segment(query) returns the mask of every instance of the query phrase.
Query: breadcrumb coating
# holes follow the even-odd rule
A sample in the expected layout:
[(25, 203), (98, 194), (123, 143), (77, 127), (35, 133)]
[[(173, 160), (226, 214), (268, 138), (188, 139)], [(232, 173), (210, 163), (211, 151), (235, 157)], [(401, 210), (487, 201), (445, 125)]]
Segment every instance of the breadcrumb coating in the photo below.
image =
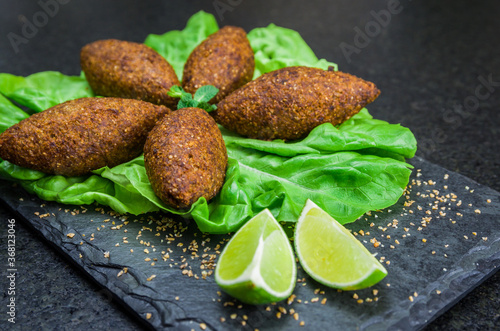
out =
[(113, 39), (95, 41), (82, 47), (80, 58), (81, 66), (90, 85), (96, 95), (103, 96), (128, 98), (142, 100), (175, 109), (177, 100), (167, 95), (167, 93), (173, 85), (181, 85), (172, 66), (157, 52), (144, 44)]
[(112, 167), (130, 160), (142, 154), (144, 144), (148, 134), (158, 120), (170, 112), (169, 108), (138, 100), (115, 98), (80, 98), (54, 106), (42, 112), (34, 114), (9, 128), (0, 135), (0, 158), (20, 166), (41, 171), (48, 174), (71, 176), (77, 176), (86, 174), (93, 170), (106, 166)]
[(147, 139), (144, 149), (144, 158), (146, 171), (154, 192), (163, 202), (178, 209), (188, 208), (201, 197), (210, 200), (218, 193), (224, 182), (228, 158), (225, 144), (217, 124), (207, 112), (199, 108), (184, 108), (176, 111), (162, 119), (153, 129)]
[(211, 101), (211, 103), (217, 103), (233, 91), (247, 83), (252, 79), (255, 67), (254, 54), (244, 30), (238, 27), (230, 26), (226, 26), (215, 33), (211, 35), (193, 50), (188, 59), (184, 67), (182, 84), (185, 91), (191, 93), (195, 93), (198, 88), (205, 85), (212, 85), (218, 88), (219, 92)]
[(284, 68), (267, 73), (250, 82), (229, 95), (217, 105), (217, 110), (212, 113), (217, 122), (230, 130), (247, 137), (266, 140), (277, 139), (292, 140), (305, 137), (312, 129), (321, 124), (328, 122), (337, 125), (345, 121), (358, 112), (369, 103), (375, 100), (380, 92), (374, 84), (349, 74), (337, 71), (297, 66)]

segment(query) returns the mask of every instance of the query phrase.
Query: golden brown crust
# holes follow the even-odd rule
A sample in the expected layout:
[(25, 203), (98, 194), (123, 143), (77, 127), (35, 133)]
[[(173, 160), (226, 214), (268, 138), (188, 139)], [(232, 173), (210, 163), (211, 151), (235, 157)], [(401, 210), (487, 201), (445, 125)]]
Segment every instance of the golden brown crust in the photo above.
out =
[(255, 65), (253, 52), (244, 30), (238, 27), (226, 26), (210, 36), (194, 49), (190, 55), (184, 67), (183, 76), (183, 86), (184, 90), (190, 93), (194, 93), (200, 87), (206, 85), (212, 85), (218, 88), (219, 92), (211, 101), (211, 103), (217, 103), (233, 91), (242, 86), (251, 80), (253, 76)]
[(92, 170), (107, 166), (111, 167), (130, 160), (142, 153), (144, 143), (148, 133), (160, 118), (171, 112), (168, 108), (137, 100), (113, 98), (82, 98), (63, 103), (31, 116), (8, 129), (0, 135), (0, 157), (20, 166), (37, 170), (50, 174), (70, 176), (77, 176), (86, 174)]
[(173, 68), (163, 57), (150, 47), (139, 43), (110, 39), (92, 42), (83, 47), (80, 54), (81, 66), (89, 83), (96, 95), (104, 96), (128, 98), (142, 100), (175, 109), (177, 100), (166, 94), (173, 85), (181, 85)]
[(154, 128), (149, 135), (144, 148), (144, 158), (146, 171), (154, 192), (163, 202), (178, 209), (187, 208), (197, 201), (200, 197), (204, 197), (208, 200), (214, 197), (223, 186), (227, 164), (227, 151), (220, 131), (214, 120), (204, 110), (197, 108), (183, 108), (162, 119)]
[(365, 106), (376, 99), (380, 92), (373, 83), (368, 82), (349, 74), (331, 70), (327, 71), (315, 68), (303, 67), (287, 67), (263, 75), (232, 93), (217, 105), (217, 110), (212, 113), (216, 121), (228, 129), (248, 137), (260, 139), (281, 139), (290, 140), (302, 138), (318, 125), (329, 122), (335, 125), (342, 123), (358, 112)]

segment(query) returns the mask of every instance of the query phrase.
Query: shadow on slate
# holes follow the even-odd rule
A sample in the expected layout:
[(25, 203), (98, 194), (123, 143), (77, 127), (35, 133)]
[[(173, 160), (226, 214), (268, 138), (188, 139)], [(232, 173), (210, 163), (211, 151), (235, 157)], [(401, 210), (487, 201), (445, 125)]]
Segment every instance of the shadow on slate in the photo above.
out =
[(309, 278), (299, 266), (297, 284), (292, 298), (274, 305), (254, 306), (242, 304), (221, 292), (215, 283), (212, 273), (217, 257), (230, 235), (209, 235), (198, 232), (195, 222), (160, 213), (136, 216), (117, 214), (102, 206), (72, 206), (43, 201), (27, 193), (16, 184), (0, 180), (0, 198), (30, 226), (36, 230), (61, 253), (99, 284), (113, 293), (114, 299), (135, 315), (143, 324), (152, 329), (205, 330), (269, 330), (278, 328), (295, 329), (303, 322), (305, 326), (323, 329), (332, 328), (370, 330), (415, 330), (423, 328), (486, 279), (500, 269), (500, 233), (499, 229), (500, 193), (417, 157), (410, 161), (414, 169), (407, 192), (397, 204), (384, 210), (370, 213), (347, 226), (387, 268), (389, 275), (373, 288), (356, 291), (339, 291), (327, 288)]

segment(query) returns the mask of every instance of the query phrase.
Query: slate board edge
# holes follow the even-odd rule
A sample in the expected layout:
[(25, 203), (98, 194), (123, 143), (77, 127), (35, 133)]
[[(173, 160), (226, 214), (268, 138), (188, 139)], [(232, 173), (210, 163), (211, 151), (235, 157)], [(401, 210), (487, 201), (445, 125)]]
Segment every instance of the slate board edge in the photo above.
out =
[[(38, 237), (44, 241), (78, 270), (83, 272), (84, 277), (88, 278), (93, 283), (107, 291), (104, 295), (112, 295), (112, 299), (135, 317), (139, 324), (148, 329), (154, 330), (171, 329), (182, 330), (184, 325), (186, 330), (191, 330), (193, 326), (203, 322), (207, 323), (200, 318), (193, 318), (187, 317), (179, 309), (175, 310), (175, 303), (170, 301), (166, 303), (162, 300), (136, 295), (131, 291), (124, 291), (125, 286), (116, 276), (119, 271), (123, 269), (124, 265), (117, 265), (109, 262), (104, 258), (96, 258), (96, 256), (103, 257), (104, 251), (92, 244), (77, 231), (67, 227), (64, 223), (58, 222), (65, 231), (47, 226), (43, 220), (37, 217), (31, 212), (25, 210), (33, 210), (40, 211), (41, 204), (62, 206), (56, 202), (44, 201), (35, 196), (30, 194), (20, 187), (16, 193), (21, 194), (12, 201), (0, 196), (1, 202), (18, 216), (22, 223), (35, 232)], [(133, 276), (141, 286), (145, 287), (146, 277), (142, 272), (129, 267), (128, 274)], [(65, 241), (60, 238), (66, 238), (64, 233), (75, 232), (75, 238), (82, 241), (83, 245), (76, 245), (69, 240)], [(173, 319), (162, 318), (164, 310), (172, 313)], [(152, 317), (148, 320), (145, 313), (141, 315), (140, 311), (154, 312)], [(11, 186), (13, 182), (0, 181), (0, 186)], [(93, 256), (88, 256), (87, 251), (99, 252)], [(23, 198), (22, 204), (15, 200)], [(85, 256), (79, 258), (80, 253)], [(18, 209), (22, 205), (22, 210)]]
[[(403, 301), (401, 305), (395, 309), (389, 311), (384, 315), (373, 318), (364, 323), (360, 328), (362, 330), (420, 330), (440, 316), (456, 304), (463, 298), (481, 284), (496, 273), (500, 271), (500, 235), (497, 235), (492, 241), (493, 245), (483, 246), (487, 250), (481, 250), (477, 253), (478, 248), (482, 248), (480, 244), (473, 248), (456, 263), (454, 269), (450, 269), (448, 272), (425, 288), (413, 302), (407, 301)], [(492, 267), (481, 271), (476, 266), (478, 260)], [(432, 309), (431, 306), (438, 303), (445, 304), (439, 309)], [(447, 282), (450, 285), (445, 289), (439, 285)], [(436, 289), (442, 290), (440, 294), (437, 294)], [(388, 324), (388, 320), (394, 321)]]
[[(426, 287), (425, 293), (421, 293), (414, 302), (404, 301), (400, 305), (380, 316), (372, 318), (361, 325), (360, 329), (380, 330), (418, 330), (423, 328), (453, 306), (461, 299), (500, 269), (500, 232), (485, 245), (486, 252), (481, 249), (475, 254), (479, 245), (475, 246), (454, 265), (455, 268), (451, 269), (439, 279)], [(41, 204), (49, 203), (27, 193), (20, 186), (17, 193), (23, 195), (24, 200), (20, 211), (21, 204), (17, 201), (0, 196), (0, 200), (11, 210), (19, 216), (23, 223), (36, 232), (46, 242), (78, 269), (84, 271), (85, 276), (94, 283), (110, 292), (114, 299), (128, 312), (133, 314), (141, 325), (149, 329), (160, 330), (169, 329), (173, 326), (177, 329), (189, 329), (204, 321), (200, 319), (183, 316), (176, 316), (174, 320), (162, 318), (158, 305), (165, 309), (170, 310), (169, 303), (150, 301), (143, 297), (134, 296), (133, 292), (127, 293), (120, 288), (120, 281), (116, 277), (111, 277), (111, 269), (114, 276), (124, 266), (109, 264), (104, 259), (92, 260), (90, 268), (79, 255), (81, 251), (80, 247), (92, 250), (100, 250), (82, 237), (83, 245), (76, 245), (62, 240), (63, 236), (54, 234), (61, 231), (53, 227), (48, 228), (38, 219), (25, 212), (26, 208), (36, 208), (39, 212)], [(425, 303), (435, 290), (433, 284), (440, 283), (454, 274), (465, 276), (458, 279), (452, 276), (449, 282), (454, 288), (447, 287), (439, 297), (441, 301), (447, 301), (440, 309), (430, 312)], [(418, 168), (418, 164), (444, 169), (419, 157), (415, 157), (409, 162)], [(479, 186), (486, 188), (499, 196), (500, 193), (459, 174), (450, 171), (454, 176), (458, 176)], [(477, 261), (484, 261), (490, 268), (481, 271), (476, 268)], [(148, 320), (145, 315), (139, 314), (141, 310), (154, 311), (153, 316)], [(13, 183), (0, 180), (0, 186), (11, 186)], [(418, 318), (412, 317), (411, 310), (418, 311)], [(146, 277), (138, 272), (135, 277), (141, 278)], [(144, 284), (144, 280), (138, 279), (139, 284)], [(459, 268), (463, 270), (461, 274), (457, 273)], [(471, 262), (466, 260), (472, 256)], [(27, 206), (27, 201), (32, 204)], [(209, 324), (207, 329), (212, 329)], [(66, 226), (59, 222), (62, 227)]]
[[(117, 292), (111, 290), (111, 282), (104, 282), (95, 277), (101, 275), (93, 272), (86, 267), (82, 259), (79, 258), (76, 250), (69, 250), (62, 246), (58, 246), (57, 243), (50, 239), (53, 235), (47, 231), (46, 227), (40, 225), (40, 223), (35, 219), (29, 219), (2, 197), (0, 197), (2, 204), (12, 211), (30, 231), (34, 232), (37, 237), (51, 248), (58, 254), (64, 258), (69, 264), (77, 270), (82, 272), (78, 274), (80, 275), (94, 284), (106, 291), (105, 295), (110, 294), (112, 298), (110, 302), (115, 300), (120, 306), (122, 308), (133, 315), (135, 320), (142, 326), (151, 330), (155, 330), (155, 328), (143, 318), (129, 305), (119, 295)], [(83, 246), (91, 246), (85, 240)], [(1, 181), (0, 186), (4, 186), (4, 181)], [(38, 199), (33, 196), (29, 198)], [(80, 235), (78, 232), (76, 235)], [(100, 279), (103, 277), (97, 277)]]
[[(420, 330), (433, 321), (459, 302), (464, 297), (500, 270), (500, 232), (497, 232), (495, 238), (489, 238), (490, 242), (486, 245), (478, 244), (472, 248), (456, 262), (453, 269), (448, 270), (445, 274), (425, 288), (413, 302), (403, 301), (401, 305), (383, 315), (372, 318), (361, 325), (360, 330)], [(417, 169), (420, 164), (431, 167), (446, 169), (416, 156), (408, 162)], [(499, 196), (499, 192), (477, 182), (472, 179), (452, 171), (449, 173), (475, 184), (490, 191)], [(439, 310), (430, 309), (429, 305), (437, 302), (446, 303)], [(440, 286), (441, 294), (436, 294), (437, 284), (447, 283), (451, 284), (444, 290)], [(490, 267), (482, 271), (478, 269), (476, 265), (480, 260)], [(409, 313), (412, 309), (414, 313), (413, 316)], [(461, 269), (466, 272), (457, 273)]]
[[(495, 238), (490, 238), (490, 243), (487, 245), (477, 245), (468, 251), (455, 265), (456, 268), (461, 267), (468, 272), (465, 274), (474, 276), (471, 283), (468, 277), (461, 279), (457, 277), (452, 277), (450, 282), (457, 281), (453, 284), (454, 288), (449, 287), (439, 295), (441, 298), (448, 296), (454, 296), (453, 300), (449, 302), (434, 314), (428, 314), (428, 320), (423, 323), (416, 321), (409, 320), (410, 324), (417, 330), (423, 329), (428, 324), (436, 319), (456, 304), (463, 298), (500, 270), (500, 232), (497, 232)], [(458, 269), (452, 269), (426, 288), (426, 292), (427, 296), (436, 290), (433, 284), (440, 283), (451, 276)], [(472, 179), (452, 171), (454, 177), (459, 177), (485, 189), (496, 195), (500, 194), (499, 192), (479, 183)], [(423, 163), (427, 166), (445, 169), (420, 157), (416, 156), (408, 162), (414, 164)], [(482, 271), (475, 265), (480, 261), (482, 261), (491, 267)], [(423, 300), (419, 299), (410, 305), (415, 307)], [(401, 321), (393, 325), (394, 329), (399, 329), (398, 326)], [(419, 309), (428, 311), (427, 306)], [(407, 320), (406, 316), (403, 320)], [(483, 249), (487, 250), (485, 253)]]

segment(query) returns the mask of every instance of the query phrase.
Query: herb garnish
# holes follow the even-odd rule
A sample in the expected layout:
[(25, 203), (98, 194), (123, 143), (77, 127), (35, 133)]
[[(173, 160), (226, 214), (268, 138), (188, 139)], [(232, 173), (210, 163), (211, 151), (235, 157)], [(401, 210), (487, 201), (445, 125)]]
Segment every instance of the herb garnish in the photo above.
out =
[(178, 101), (177, 109), (185, 108), (190, 107), (195, 107), (203, 109), (209, 112), (217, 109), (217, 106), (209, 103), (210, 100), (218, 93), (219, 89), (214, 86), (210, 85), (206, 85), (201, 87), (195, 92), (194, 96), (190, 93), (184, 91), (182, 87), (175, 85), (168, 91), (168, 95), (175, 98), (180, 98), (179, 103)]

